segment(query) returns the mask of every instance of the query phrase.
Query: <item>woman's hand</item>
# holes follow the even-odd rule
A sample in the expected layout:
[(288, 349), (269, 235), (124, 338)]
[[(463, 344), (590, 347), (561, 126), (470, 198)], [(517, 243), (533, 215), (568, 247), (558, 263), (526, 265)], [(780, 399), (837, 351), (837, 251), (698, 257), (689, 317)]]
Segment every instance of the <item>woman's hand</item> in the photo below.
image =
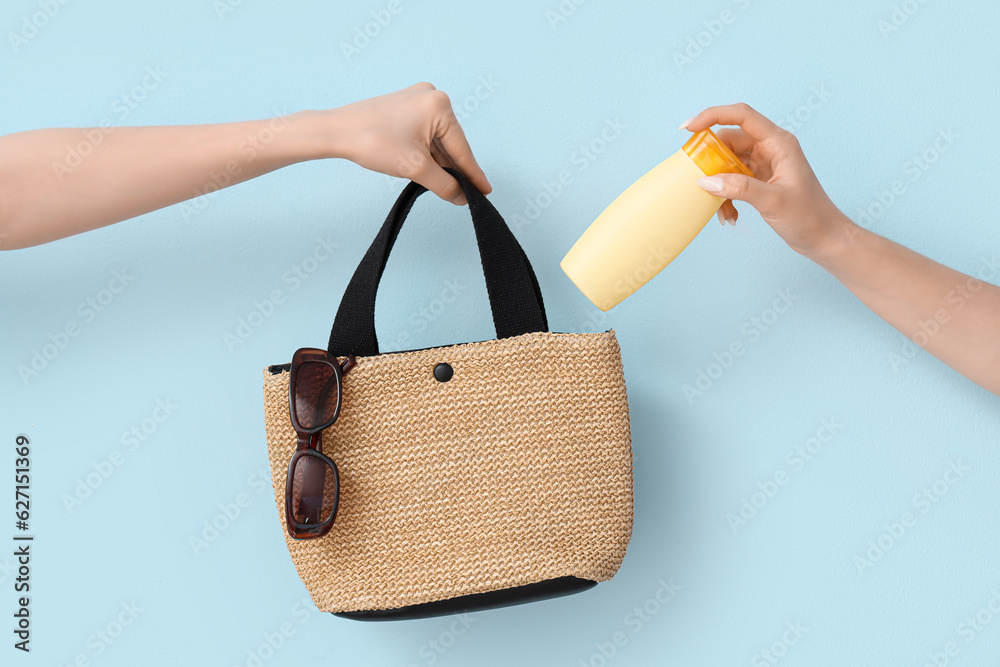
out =
[[(733, 174), (720, 174), (699, 179), (699, 186), (720, 197), (745, 201), (758, 210), (764, 219), (793, 249), (820, 264), (864, 302), (866, 306), (921, 347), (987, 390), (1000, 396), (1000, 288), (944, 266), (852, 223), (829, 199), (809, 165), (795, 137), (745, 104), (709, 108), (680, 127), (695, 131), (717, 124), (739, 125), (741, 129), (723, 129), (717, 133), (751, 169), (757, 178)], [(720, 219), (737, 217), (731, 201), (726, 201), (720, 211)]]
[(488, 193), (493, 189), (473, 155), (465, 135), (456, 118), (447, 95), (429, 83), (423, 82), (393, 93), (353, 103), (321, 114), (328, 114), (337, 121), (329, 138), (334, 156), (346, 158), (368, 169), (418, 182), (440, 197), (459, 205), (464, 205), (466, 200), (457, 181), (444, 171), (443, 167), (454, 168), (466, 175), (481, 192)]
[(745, 201), (756, 209), (767, 223), (796, 251), (808, 257), (820, 253), (830, 241), (840, 237), (840, 232), (849, 222), (827, 196), (807, 160), (795, 136), (780, 127), (746, 104), (711, 107), (687, 121), (681, 128), (695, 132), (716, 124), (738, 125), (740, 129), (724, 128), (716, 133), (754, 173), (755, 178), (737, 174), (721, 174), (700, 179), (698, 183), (705, 190), (727, 200), (718, 212), (719, 222), (734, 224), (738, 214), (731, 200)]

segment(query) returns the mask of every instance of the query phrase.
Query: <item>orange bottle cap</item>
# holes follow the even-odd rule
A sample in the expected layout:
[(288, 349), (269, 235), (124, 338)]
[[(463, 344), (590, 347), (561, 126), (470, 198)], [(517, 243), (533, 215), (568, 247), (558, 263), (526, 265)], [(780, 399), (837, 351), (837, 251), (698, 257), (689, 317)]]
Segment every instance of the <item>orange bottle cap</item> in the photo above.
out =
[(684, 151), (708, 177), (720, 173), (738, 173), (753, 177), (751, 170), (745, 166), (726, 144), (722, 141), (709, 128), (695, 133), (691, 137), (683, 146)]

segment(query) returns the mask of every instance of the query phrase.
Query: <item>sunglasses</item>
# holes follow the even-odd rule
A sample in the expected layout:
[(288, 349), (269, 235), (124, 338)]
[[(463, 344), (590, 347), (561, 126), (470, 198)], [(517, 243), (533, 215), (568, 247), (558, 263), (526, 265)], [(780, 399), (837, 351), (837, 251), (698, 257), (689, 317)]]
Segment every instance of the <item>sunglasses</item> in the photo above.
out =
[(325, 350), (304, 348), (294, 352), (290, 372), (289, 406), (291, 423), (297, 435), (297, 447), (290, 460), (286, 483), (285, 504), (286, 525), (290, 536), (296, 539), (318, 538), (330, 531), (335, 519), (339, 501), (339, 476), (336, 463), (322, 452), (322, 431), (332, 425), (339, 416), (342, 403), (343, 375), (356, 365), (354, 356), (348, 356), (342, 364)]

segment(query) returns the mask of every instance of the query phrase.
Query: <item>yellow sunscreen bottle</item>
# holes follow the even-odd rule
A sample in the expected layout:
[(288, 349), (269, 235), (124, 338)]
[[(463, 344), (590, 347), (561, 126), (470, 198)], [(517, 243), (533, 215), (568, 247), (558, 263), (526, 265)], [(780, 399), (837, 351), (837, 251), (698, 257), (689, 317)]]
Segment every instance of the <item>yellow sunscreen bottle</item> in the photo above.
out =
[(587, 297), (602, 310), (607, 311), (635, 292), (670, 263), (692, 241), (725, 201), (701, 189), (696, 183), (699, 178), (725, 172), (754, 175), (709, 128), (693, 134), (681, 149), (641, 177), (610, 204), (586, 231), (561, 262), (562, 269)]

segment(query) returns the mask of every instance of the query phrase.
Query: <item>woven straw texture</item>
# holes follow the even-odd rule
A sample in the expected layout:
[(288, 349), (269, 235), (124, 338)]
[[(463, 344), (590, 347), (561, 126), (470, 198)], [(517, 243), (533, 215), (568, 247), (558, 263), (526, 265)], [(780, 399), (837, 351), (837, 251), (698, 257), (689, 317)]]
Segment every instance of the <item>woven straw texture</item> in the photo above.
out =
[[(340, 504), (335, 524), (325, 537), (301, 541), (290, 538), (284, 526), (284, 495), (288, 463), (297, 443), (288, 412), (288, 372), (264, 373), (265, 421), (272, 478), (281, 526), (295, 566), (319, 610), (332, 612), (388, 609), (512, 587), (568, 575), (603, 582), (617, 572), (630, 539), (633, 519), (632, 456), (628, 406), (618, 344), (613, 331), (594, 334), (531, 333), (511, 338), (363, 358), (344, 378), (343, 408), (339, 420), (323, 433), (323, 451), (337, 463), (341, 481)], [(433, 367), (443, 361), (455, 368), (452, 380), (441, 383), (433, 377)]]

